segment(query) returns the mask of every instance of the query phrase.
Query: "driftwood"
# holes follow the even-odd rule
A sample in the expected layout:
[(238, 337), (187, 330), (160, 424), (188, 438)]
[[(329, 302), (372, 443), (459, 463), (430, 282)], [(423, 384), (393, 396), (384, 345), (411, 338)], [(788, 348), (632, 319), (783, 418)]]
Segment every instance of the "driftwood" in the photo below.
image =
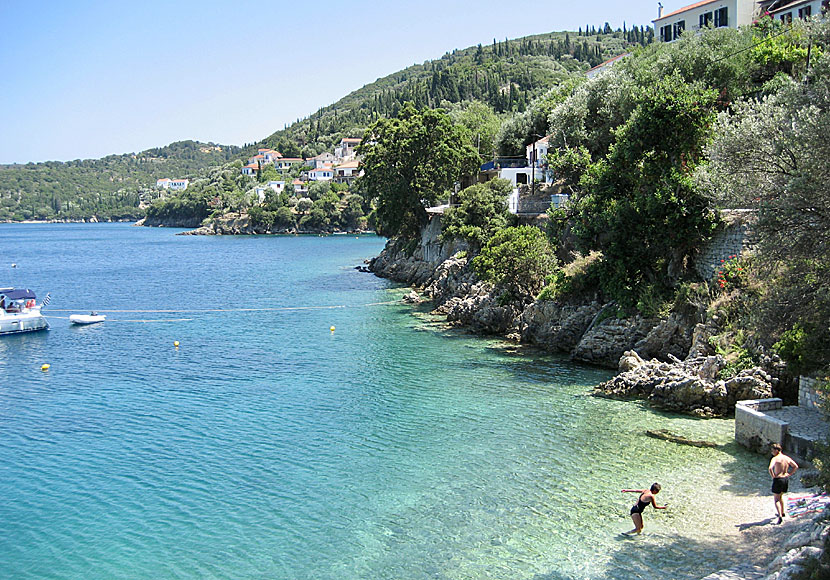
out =
[(669, 441), (680, 444), (698, 447), (716, 447), (719, 445), (711, 441), (691, 440), (682, 436), (676, 435), (664, 429), (659, 430), (647, 430), (646, 434), (651, 437)]

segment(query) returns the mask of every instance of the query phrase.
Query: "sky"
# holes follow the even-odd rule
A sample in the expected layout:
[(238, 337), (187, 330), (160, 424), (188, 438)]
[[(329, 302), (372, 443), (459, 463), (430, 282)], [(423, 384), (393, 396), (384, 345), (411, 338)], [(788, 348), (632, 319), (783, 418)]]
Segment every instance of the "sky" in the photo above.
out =
[[(596, 0), (589, 2), (550, 0), (535, 2), (424, 0), (417, 2), (353, 0), (349, 2), (319, 2), (184, 0), (124, 2), (83, 0), (27, 2), (23, 0), (0, 0), (0, 164), (83, 159), (140, 151), (187, 139), (233, 145), (256, 142), (367, 84), (416, 63), (435, 59), (452, 50), (535, 34), (594, 26), (650, 25), (657, 14), (657, 0)], [(689, 2), (663, 1), (668, 12), (684, 6)]]

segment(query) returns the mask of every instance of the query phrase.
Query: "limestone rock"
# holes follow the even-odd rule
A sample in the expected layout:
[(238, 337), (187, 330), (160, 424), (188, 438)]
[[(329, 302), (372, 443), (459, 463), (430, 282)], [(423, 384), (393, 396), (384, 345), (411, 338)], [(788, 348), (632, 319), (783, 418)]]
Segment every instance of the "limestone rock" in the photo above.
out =
[(725, 364), (722, 358), (717, 356), (691, 358), (679, 363), (667, 363), (654, 359), (646, 362), (634, 351), (624, 353), (620, 360), (620, 374), (595, 388), (594, 394), (616, 398), (647, 398), (652, 405), (665, 409), (703, 417), (727, 415), (733, 413), (736, 400), (772, 397), (772, 380), (762, 369), (750, 369), (727, 381), (716, 380), (717, 372)]

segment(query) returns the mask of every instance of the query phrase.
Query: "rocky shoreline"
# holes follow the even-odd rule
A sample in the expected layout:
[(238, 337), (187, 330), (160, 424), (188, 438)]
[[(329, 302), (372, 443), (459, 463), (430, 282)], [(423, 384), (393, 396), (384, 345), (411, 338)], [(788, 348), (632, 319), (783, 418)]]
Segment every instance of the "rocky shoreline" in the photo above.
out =
[(642, 398), (663, 409), (705, 417), (725, 416), (733, 413), (735, 400), (771, 397), (778, 384), (770, 369), (752, 369), (727, 380), (721, 380), (718, 375), (727, 362), (715, 354), (707, 339), (715, 333), (712, 321), (706, 319), (705, 309), (686, 308), (662, 318), (646, 318), (639, 315), (617, 319), (615, 305), (592, 298), (580, 303), (561, 303), (550, 301), (536, 301), (526, 305), (512, 303), (502, 304), (492, 285), (479, 281), (470, 268), (467, 247), (462, 243), (443, 243), (439, 242), (440, 223), (434, 219), (424, 231), (416, 247), (391, 239), (381, 254), (370, 262), (369, 269), (377, 275), (411, 285), (416, 290), (406, 298), (409, 302), (432, 301), (435, 313), (444, 315), (449, 323), (463, 326), (477, 333), (503, 336), (510, 340), (569, 355), (575, 361), (619, 370), (620, 374), (597, 387), (594, 394), (618, 398)]

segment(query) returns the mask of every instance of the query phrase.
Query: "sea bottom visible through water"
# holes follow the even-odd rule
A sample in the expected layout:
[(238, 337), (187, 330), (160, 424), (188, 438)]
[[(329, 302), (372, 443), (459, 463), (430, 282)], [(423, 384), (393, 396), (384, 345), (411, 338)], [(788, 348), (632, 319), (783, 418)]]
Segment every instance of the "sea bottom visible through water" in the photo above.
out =
[[(643, 404), (590, 397), (590, 388), (612, 373), (442, 327), (399, 301), (406, 290), (354, 268), (381, 251), (385, 240), (372, 236), (290, 237), (199, 237), (119, 224), (0, 225), (0, 285), (27, 286), (42, 295), (51, 291), (50, 331), (0, 339), (0, 578), (155, 579), (163, 578), (412, 579), (572, 579), (697, 578), (740, 561), (729, 540), (729, 503), (766, 490), (765, 460), (734, 445), (732, 420), (702, 420), (655, 412)], [(621, 488), (646, 487), (656, 480), (664, 486), (658, 500), (670, 509), (645, 512), (645, 534), (632, 539), (620, 533), (631, 529), (628, 511), (637, 494), (621, 494)], [(685, 447), (647, 437), (645, 429), (662, 429), (721, 444), (716, 448)], [(69, 326), (68, 314), (105, 310), (107, 322), (84, 328)]]

